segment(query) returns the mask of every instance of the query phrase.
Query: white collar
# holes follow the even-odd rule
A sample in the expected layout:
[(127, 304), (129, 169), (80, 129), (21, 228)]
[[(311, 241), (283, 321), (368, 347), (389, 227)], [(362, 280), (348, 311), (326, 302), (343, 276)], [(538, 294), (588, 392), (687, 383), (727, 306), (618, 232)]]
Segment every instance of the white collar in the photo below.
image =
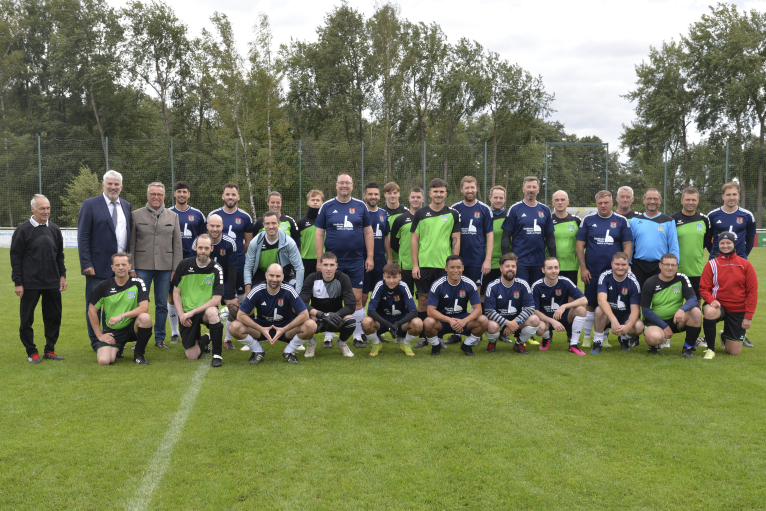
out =
[[(35, 227), (37, 227), (41, 225), (41, 224), (34, 219), (34, 217), (33, 215), (30, 219), (30, 223)], [(46, 221), (45, 224), (47, 227), (49, 221)]]
[[(103, 192), (102, 195), (106, 201), (108, 206), (112, 201), (106, 196), (105, 192), (104, 194)], [(114, 202), (116, 205), (120, 205), (120, 201), (119, 196)]]

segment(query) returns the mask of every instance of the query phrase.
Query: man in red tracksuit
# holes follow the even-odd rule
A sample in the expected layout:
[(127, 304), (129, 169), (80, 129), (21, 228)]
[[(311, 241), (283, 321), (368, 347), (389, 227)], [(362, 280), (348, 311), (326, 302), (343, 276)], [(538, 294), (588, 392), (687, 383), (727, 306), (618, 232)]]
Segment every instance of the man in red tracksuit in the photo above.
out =
[(708, 346), (703, 359), (712, 359), (715, 355), (716, 324), (724, 320), (724, 329), (722, 335), (722, 341), (728, 354), (735, 355), (740, 354), (746, 333), (750, 327), (757, 303), (757, 278), (755, 270), (749, 261), (738, 256), (735, 249), (736, 233), (726, 231), (718, 234), (719, 251), (720, 255), (708, 262), (702, 273), (699, 290), (701, 297), (705, 300), (703, 326)]

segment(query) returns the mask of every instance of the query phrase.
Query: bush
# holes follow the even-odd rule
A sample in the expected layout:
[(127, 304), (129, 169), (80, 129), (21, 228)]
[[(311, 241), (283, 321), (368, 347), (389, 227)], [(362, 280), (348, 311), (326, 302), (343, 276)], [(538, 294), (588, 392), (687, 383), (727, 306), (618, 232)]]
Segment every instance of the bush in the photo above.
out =
[(91, 172), (90, 168), (86, 166), (82, 166), (79, 173), (65, 188), (65, 193), (62, 198), (63, 206), (63, 220), (62, 225), (67, 226), (77, 226), (78, 217), (81, 205), (84, 200), (102, 193), (102, 188), (97, 174)]

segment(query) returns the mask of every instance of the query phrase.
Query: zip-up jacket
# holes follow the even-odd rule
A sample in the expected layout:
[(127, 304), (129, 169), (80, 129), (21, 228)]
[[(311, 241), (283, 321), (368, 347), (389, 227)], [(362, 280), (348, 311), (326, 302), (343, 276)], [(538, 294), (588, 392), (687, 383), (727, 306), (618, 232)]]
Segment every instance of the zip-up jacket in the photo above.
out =
[(756, 309), (758, 292), (758, 286), (756, 273), (751, 263), (735, 253), (720, 255), (706, 264), (702, 274), (699, 289), (700, 295), (706, 303), (711, 303), (716, 299), (726, 311), (738, 313), (744, 311), (746, 319), (752, 319)]
[(680, 254), (675, 220), (670, 216), (662, 213), (654, 217), (648, 217), (643, 213), (631, 219), (630, 226), (633, 236), (633, 258), (649, 262), (660, 261), (663, 254), (672, 253), (677, 257), (680, 264)]
[[(278, 259), (279, 263), (283, 268), (291, 264), (295, 272), (295, 279), (289, 282), (297, 290), (302, 288), (304, 277), (304, 269), (299, 250), (294, 240), (288, 236), (285, 232), (280, 229), (278, 231)], [(252, 278), (254, 274), (254, 270), (258, 267), (263, 241), (266, 236), (266, 231), (256, 234), (251, 242), (246, 255), (244, 271), (244, 281), (245, 285), (252, 285)]]

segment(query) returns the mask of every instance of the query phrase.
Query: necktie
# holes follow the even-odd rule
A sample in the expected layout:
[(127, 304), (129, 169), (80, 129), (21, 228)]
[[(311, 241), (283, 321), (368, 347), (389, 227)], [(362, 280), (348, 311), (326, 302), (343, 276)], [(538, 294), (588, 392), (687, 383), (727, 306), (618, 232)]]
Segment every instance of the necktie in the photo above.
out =
[(111, 202), (112, 210), (112, 218), (115, 230), (116, 232), (118, 220), (117, 207), (117, 203), (115, 202)]

